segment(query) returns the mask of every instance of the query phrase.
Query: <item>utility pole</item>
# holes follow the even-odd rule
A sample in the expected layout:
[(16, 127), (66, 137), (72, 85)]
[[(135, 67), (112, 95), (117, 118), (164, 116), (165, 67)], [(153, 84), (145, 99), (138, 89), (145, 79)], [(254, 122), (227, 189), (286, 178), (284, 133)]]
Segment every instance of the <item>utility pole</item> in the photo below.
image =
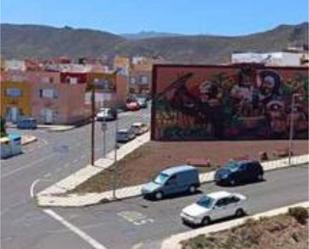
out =
[(91, 165), (94, 165), (95, 157), (95, 123), (95, 86), (96, 85), (92, 84), (91, 93)]
[(291, 111), (290, 125), (289, 136), (289, 160), (288, 158), (289, 165), (291, 164), (292, 148), (293, 144), (294, 130), (294, 124), (295, 102), (296, 97), (298, 97), (301, 95), (299, 94), (294, 93), (292, 96)]
[(118, 117), (115, 122), (115, 138), (114, 155), (114, 162), (113, 179), (113, 199), (116, 199), (116, 195), (117, 181), (118, 170), (117, 157), (117, 151), (118, 145), (117, 140), (118, 124)]

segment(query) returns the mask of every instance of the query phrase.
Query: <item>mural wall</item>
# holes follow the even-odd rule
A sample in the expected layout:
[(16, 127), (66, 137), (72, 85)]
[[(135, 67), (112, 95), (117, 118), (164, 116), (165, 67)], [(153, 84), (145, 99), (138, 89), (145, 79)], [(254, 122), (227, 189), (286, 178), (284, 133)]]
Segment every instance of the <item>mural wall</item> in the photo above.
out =
[[(222, 140), (239, 139), (283, 139), (289, 137), (290, 123), (294, 120), (294, 137), (301, 139), (308, 138), (308, 68), (282, 67), (267, 67), (257, 64), (241, 64), (225, 66), (194, 66), (172, 65), (155, 65), (153, 73), (153, 92), (152, 127), (152, 140)], [(294, 96), (294, 111), (292, 114), (292, 96)]]

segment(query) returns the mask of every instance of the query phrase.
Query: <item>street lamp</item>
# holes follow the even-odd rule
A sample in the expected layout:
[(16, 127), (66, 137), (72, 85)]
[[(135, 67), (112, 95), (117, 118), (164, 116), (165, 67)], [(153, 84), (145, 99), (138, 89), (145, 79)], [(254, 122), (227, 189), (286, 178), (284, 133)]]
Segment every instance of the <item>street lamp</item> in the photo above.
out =
[(295, 105), (295, 101), (297, 97), (301, 97), (301, 94), (297, 93), (293, 93), (295, 94), (292, 94), (291, 113), (290, 123), (289, 138), (289, 160), (288, 158), (289, 166), (291, 163), (292, 149), (293, 143), (292, 145), (294, 134), (294, 119)]
[[(118, 114), (115, 121), (115, 133), (114, 150), (114, 162), (113, 179), (113, 192), (112, 190), (113, 199), (116, 199), (116, 191), (117, 183), (118, 165), (117, 151), (118, 147), (117, 139), (118, 127)], [(122, 69), (117, 69), (113, 74), (117, 77), (118, 72), (122, 71), (120, 70)], [(117, 84), (116, 86), (116, 96), (117, 94)], [(115, 79), (115, 84), (117, 83), (117, 79)]]

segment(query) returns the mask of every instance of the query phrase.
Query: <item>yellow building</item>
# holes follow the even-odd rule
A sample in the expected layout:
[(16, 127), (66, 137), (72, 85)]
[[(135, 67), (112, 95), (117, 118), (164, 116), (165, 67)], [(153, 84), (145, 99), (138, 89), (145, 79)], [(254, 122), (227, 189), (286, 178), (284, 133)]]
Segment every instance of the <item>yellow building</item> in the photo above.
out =
[(1, 116), (6, 118), (9, 121), (13, 121), (13, 122), (17, 121), (18, 117), (23, 115), (27, 116), (31, 116), (31, 107), (30, 100), (31, 92), (30, 85), (26, 82), (5, 81), (1, 81)]

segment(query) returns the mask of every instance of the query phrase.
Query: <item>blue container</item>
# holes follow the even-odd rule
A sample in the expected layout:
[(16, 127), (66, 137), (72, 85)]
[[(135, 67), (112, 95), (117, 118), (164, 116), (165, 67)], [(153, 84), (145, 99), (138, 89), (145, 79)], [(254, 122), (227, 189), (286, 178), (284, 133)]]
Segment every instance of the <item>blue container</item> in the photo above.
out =
[(10, 139), (7, 137), (3, 137), (1, 138), (0, 139), (1, 156), (1, 159), (7, 158), (11, 156), (12, 155)]
[(20, 129), (36, 129), (37, 127), (37, 123), (36, 119), (32, 118), (25, 117), (21, 118), (20, 118), (17, 123), (17, 128)]
[(13, 134), (9, 134), (10, 143), (11, 147), (11, 156), (17, 155), (22, 153), (22, 152), (21, 135), (14, 133)]

